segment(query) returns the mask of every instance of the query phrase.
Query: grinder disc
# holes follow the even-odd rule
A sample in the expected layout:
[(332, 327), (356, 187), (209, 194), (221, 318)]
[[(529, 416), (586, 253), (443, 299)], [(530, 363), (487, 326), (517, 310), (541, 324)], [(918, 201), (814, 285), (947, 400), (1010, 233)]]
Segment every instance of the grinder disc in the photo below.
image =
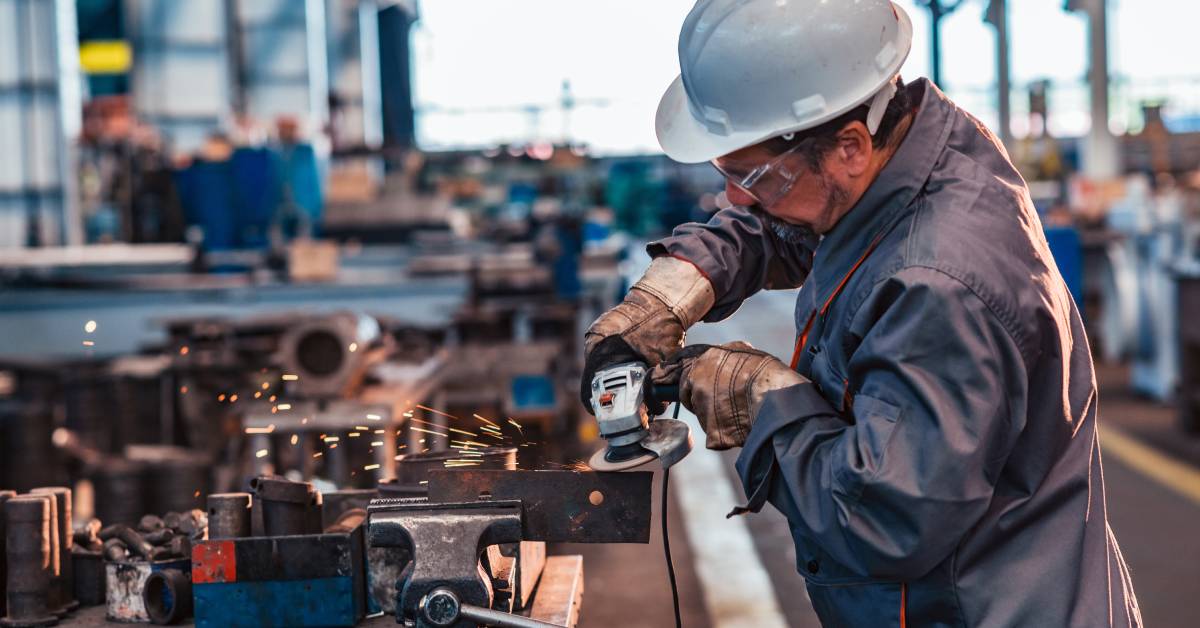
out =
[(607, 447), (596, 452), (589, 461), (589, 466), (596, 471), (619, 471), (631, 469), (658, 460), (663, 468), (669, 467), (681, 460), (691, 451), (693, 445), (689, 426), (682, 421), (662, 418), (649, 422), (647, 436), (639, 443), (641, 448), (631, 454), (619, 455), (611, 448)]

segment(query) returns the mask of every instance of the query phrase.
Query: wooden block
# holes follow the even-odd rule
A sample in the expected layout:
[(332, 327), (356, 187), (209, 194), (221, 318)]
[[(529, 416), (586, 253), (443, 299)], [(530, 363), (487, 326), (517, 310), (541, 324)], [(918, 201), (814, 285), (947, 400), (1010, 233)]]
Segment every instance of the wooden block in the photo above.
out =
[(583, 592), (583, 557), (580, 555), (548, 556), (540, 582), (535, 592), (532, 609), (530, 613), (530, 618), (569, 628), (574, 628), (578, 622)]

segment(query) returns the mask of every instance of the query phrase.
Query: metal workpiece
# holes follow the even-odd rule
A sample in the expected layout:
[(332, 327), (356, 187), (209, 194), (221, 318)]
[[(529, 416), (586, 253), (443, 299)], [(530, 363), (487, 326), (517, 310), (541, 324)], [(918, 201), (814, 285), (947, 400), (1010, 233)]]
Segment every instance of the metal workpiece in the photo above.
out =
[(50, 553), (50, 560), (48, 569), (49, 579), (49, 587), (47, 591), (47, 606), (50, 612), (61, 619), (68, 614), (68, 610), (63, 599), (64, 584), (62, 580), (61, 563), (61, 549), (58, 534), (58, 501), (53, 494), (46, 493), (30, 494), (42, 498), (49, 502), (49, 517), (48, 521)]
[(245, 538), (251, 536), (251, 517), (253, 497), (250, 493), (219, 493), (207, 495), (207, 508), (209, 524), (208, 537), (212, 539)]
[(79, 602), (74, 599), (73, 588), (74, 581), (71, 554), (74, 543), (72, 518), (73, 514), (73, 504), (72, 491), (69, 487), (40, 487), (31, 489), (30, 494), (47, 494), (55, 497), (57, 513), (57, 538), (59, 549), (57, 556), (59, 591), (61, 606), (68, 611), (72, 611), (79, 607)]
[(156, 571), (152, 571), (147, 578), (142, 593), (143, 601), (147, 615), (152, 623), (161, 625), (176, 624), (192, 614), (192, 587), (190, 575), (178, 569), (163, 569)]
[(263, 476), (252, 479), (250, 483), (262, 512), (264, 531), (267, 536), (299, 535), (313, 533), (313, 523), (320, 520), (319, 511), (314, 518), (313, 511), (320, 505), (320, 494), (308, 482), (294, 482), (281, 478)]
[(7, 604), (6, 615), (0, 622), (2, 626), (45, 626), (57, 623), (57, 617), (51, 613), (48, 603), (51, 574), (51, 540), (54, 535), (51, 526), (52, 497), (44, 495), (19, 495), (8, 499), (4, 504), (4, 517), (6, 521)]
[(524, 540), (554, 542), (613, 543), (649, 543), (651, 523), (651, 472), (598, 473), (554, 470), (540, 471), (504, 471), (455, 469), (431, 472), (428, 488), (430, 502), (466, 502), (484, 499), (520, 501), (524, 511)]
[(439, 628), (454, 626), (462, 621), (499, 628), (562, 628), (557, 625), (491, 609), (462, 603), (456, 594), (448, 588), (436, 588), (420, 600), (419, 607), (420, 618), (428, 625)]
[[(406, 581), (397, 587), (396, 612), (398, 621), (406, 620), (415, 621), (418, 627), (440, 626), (426, 620), (422, 615), (419, 602), (435, 589), (448, 588), (465, 604), (489, 609), (493, 600), (490, 581), (481, 576), (478, 558), (488, 545), (519, 542), (521, 538), (521, 503), (515, 500), (465, 503), (432, 503), (416, 500), (381, 499), (373, 501), (369, 509), (368, 542), (371, 547), (411, 547), (414, 559)], [(466, 621), (439, 625), (470, 626)]]

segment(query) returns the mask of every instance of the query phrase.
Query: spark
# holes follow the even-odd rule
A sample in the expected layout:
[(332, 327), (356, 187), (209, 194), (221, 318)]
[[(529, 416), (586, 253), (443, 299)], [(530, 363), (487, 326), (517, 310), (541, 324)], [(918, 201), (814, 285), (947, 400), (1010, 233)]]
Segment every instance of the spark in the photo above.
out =
[(256, 452), (256, 457), (259, 458), (263, 458), (267, 456), (268, 454), (268, 450), (266, 449), (261, 449)]
[(262, 397), (262, 395), (261, 391), (257, 391), (254, 395), (254, 398), (257, 399)]
[(375, 441), (370, 443), (371, 447), (382, 446), (385, 444), (381, 441)]
[(447, 437), (447, 434), (431, 430), (429, 430), (413, 426), (410, 426), (409, 429), (414, 430), (419, 432), (431, 434), (443, 437)]
[(402, 413), (402, 416), (408, 418), (412, 418), (414, 414), (411, 410)]
[(273, 424), (269, 424), (266, 428), (256, 427), (251, 427), (245, 428), (245, 433), (250, 434), (269, 434), (274, 431), (276, 426)]
[(498, 424), (497, 424), (490, 420), (477, 414), (473, 414), (472, 416), (489, 425), (498, 428)]
[(503, 441), (504, 439), (505, 438), (501, 435), (490, 432), (485, 432), (485, 435), (490, 436), (499, 440)]
[(282, 380), (287, 381), (296, 381), (299, 379), (298, 375), (292, 374), (283, 374), (281, 377)]
[(282, 403), (277, 406), (279, 410), (290, 410), (293, 406), (289, 403)]
[(330, 449), (335, 449), (338, 447), (338, 443), (334, 443), (329, 446)]
[(355, 426), (355, 429), (362, 431), (369, 431), (370, 429), (369, 427), (363, 426)]
[(270, 386), (269, 382), (262, 382), (261, 387), (263, 390), (267, 390)]
[(381, 429), (374, 430), (373, 434), (382, 434), (386, 433), (386, 430), (382, 429)]
[(507, 420), (508, 423), (514, 426), (518, 429), (521, 434), (523, 434), (523, 427), (516, 421), (510, 417)]
[(189, 349), (186, 345), (180, 347), (179, 352), (180, 355), (186, 355), (189, 353)]
[(85, 340), (81, 343), (85, 346), (94, 346), (94, 341), (89, 340)]
[(308, 423), (309, 419), (308, 417), (303, 417), (301, 421), (302, 426), (303, 425)]
[(297, 444), (298, 444), (298, 435), (294, 433), (291, 437), (290, 442), (293, 446)]
[(347, 435), (352, 438), (361, 436), (359, 432), (351, 432)]
[(394, 460), (399, 461), (403, 459), (404, 457), (404, 455), (403, 454), (399, 454), (394, 457)]
[[(419, 439), (418, 443), (420, 444), (424, 444), (426, 441), (425, 437), (421, 439)], [(425, 451), (428, 451), (427, 447), (426, 449), (424, 449), (422, 453)]]
[(195, 490), (193, 496), (195, 498), (199, 497), (201, 493), (200, 490)]
[(181, 386), (180, 391), (181, 394), (187, 394), (188, 390), (188, 387), (186, 386)]
[(231, 403), (235, 402), (239, 399), (237, 394), (232, 394), (229, 399)]
[(381, 465), (379, 464), (370, 464), (364, 466), (364, 471), (379, 469)]
[(335, 443), (339, 441), (339, 437), (335, 436), (324, 436), (323, 439), (326, 443)]
[(323, 456), (323, 452), (315, 452), (312, 457), (314, 458), (318, 458)]
[(276, 400), (276, 395), (271, 395), (268, 399), (268, 401), (274, 403)]
[(447, 427), (448, 430), (454, 432), (472, 437), (477, 437), (478, 434), (471, 432), (450, 427)]
[(366, 417), (369, 420), (379, 421), (381, 419), (380, 415), (376, 414), (367, 414)]
[(274, 414), (278, 412), (278, 408), (273, 406), (271, 409), (271, 413)]
[(85, 323), (84, 328), (85, 332), (90, 334), (94, 332), (97, 328), (97, 324), (95, 320), (90, 320)]
[(420, 484), (428, 484), (428, 480), (424, 480), (417, 482)]
[(489, 447), (489, 445), (475, 441), (451, 440), (451, 443), (457, 443), (462, 444), (459, 446), (465, 446), (469, 447), (471, 446), (483, 448)]
[(487, 433), (495, 433), (499, 434), (502, 433), (502, 430), (496, 427), (489, 426), (481, 426), (481, 430)]
[(357, 342), (352, 342), (348, 347), (349, 352), (353, 353), (357, 350), (358, 346)]
[(217, 399), (220, 403), (221, 402), (225, 401), (226, 397), (226, 395), (222, 393), (218, 395)]
[(420, 409), (453, 419), (458, 420), (458, 417), (423, 405), (417, 404), (415, 407)]
[(405, 449), (407, 446), (407, 444), (402, 444), (397, 447), (397, 450)]

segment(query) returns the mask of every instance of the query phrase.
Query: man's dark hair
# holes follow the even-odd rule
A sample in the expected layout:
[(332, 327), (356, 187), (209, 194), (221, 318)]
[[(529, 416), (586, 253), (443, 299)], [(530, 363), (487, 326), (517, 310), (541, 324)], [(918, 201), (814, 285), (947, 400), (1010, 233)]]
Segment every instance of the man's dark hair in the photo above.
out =
[[(836, 118), (811, 129), (800, 132), (790, 139), (785, 139), (781, 136), (769, 139), (762, 144), (776, 154), (781, 154), (801, 142), (809, 141), (800, 151), (807, 160), (812, 171), (819, 171), (822, 160), (826, 154), (836, 146), (836, 135), (847, 125), (855, 121), (866, 123), (871, 101), (867, 102)], [(876, 149), (894, 145), (900, 141), (898, 130), (901, 122), (908, 114), (915, 110), (916, 103), (910, 94), (902, 78), (898, 76), (894, 79), (897, 92), (886, 108), (877, 131), (872, 138), (872, 145)]]

